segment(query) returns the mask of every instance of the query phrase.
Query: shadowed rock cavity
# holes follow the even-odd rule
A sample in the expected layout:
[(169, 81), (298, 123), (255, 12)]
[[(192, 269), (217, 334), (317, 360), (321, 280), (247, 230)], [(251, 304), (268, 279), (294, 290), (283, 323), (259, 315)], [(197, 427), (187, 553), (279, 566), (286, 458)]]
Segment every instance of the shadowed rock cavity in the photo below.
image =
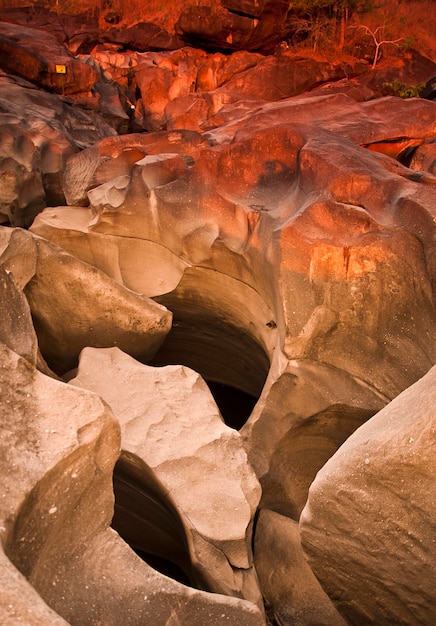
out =
[[(260, 329), (255, 327), (254, 320), (269, 319), (266, 305), (255, 291), (240, 281), (212, 270), (196, 268), (186, 271), (178, 287), (174, 291), (154, 299), (173, 313), (173, 326), (151, 364), (156, 365), (183, 364), (199, 372), (208, 384), (226, 423), (233, 428), (240, 429), (249, 417), (262, 391), (270, 366), (269, 356)], [(274, 332), (274, 322), (265, 322), (265, 332)]]
[(185, 584), (199, 588), (206, 588), (198, 572), (194, 571), (188, 549), (186, 534), (181, 519), (161, 485), (150, 468), (139, 457), (123, 451), (114, 468), (113, 484), (115, 499), (114, 516), (111, 525), (143, 560), (160, 572)]

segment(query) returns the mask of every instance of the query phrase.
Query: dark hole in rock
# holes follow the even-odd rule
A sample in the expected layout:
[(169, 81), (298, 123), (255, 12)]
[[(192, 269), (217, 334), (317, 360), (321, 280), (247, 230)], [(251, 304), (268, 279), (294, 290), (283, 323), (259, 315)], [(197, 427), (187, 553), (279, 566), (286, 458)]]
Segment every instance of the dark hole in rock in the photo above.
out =
[(240, 282), (212, 271), (187, 272), (176, 290), (154, 299), (174, 313), (172, 329), (154, 358), (149, 364), (159, 366), (178, 364), (187, 366), (198, 372), (207, 383), (227, 425), (233, 428), (240, 429), (248, 419), (262, 391), (270, 366), (265, 337), (269, 338), (276, 330), (260, 320), (264, 316), (270, 321), (273, 316), (271, 311), (265, 312), (266, 306), (258, 294)]
[(206, 381), (224, 420), (227, 425), (234, 429), (239, 430), (244, 425), (251, 413), (256, 403), (258, 398), (233, 387), (211, 381)]
[(114, 469), (113, 482), (115, 499), (114, 514), (111, 525), (139, 556), (153, 568), (182, 583), (201, 589), (206, 589), (201, 576), (192, 565), (184, 526), (176, 510), (165, 491), (149, 467), (140, 459), (131, 453), (123, 451)]
[(159, 556), (139, 550), (134, 550), (138, 556), (156, 570), (163, 574), (188, 586), (192, 586), (191, 580), (186, 574), (184, 570), (175, 563)]

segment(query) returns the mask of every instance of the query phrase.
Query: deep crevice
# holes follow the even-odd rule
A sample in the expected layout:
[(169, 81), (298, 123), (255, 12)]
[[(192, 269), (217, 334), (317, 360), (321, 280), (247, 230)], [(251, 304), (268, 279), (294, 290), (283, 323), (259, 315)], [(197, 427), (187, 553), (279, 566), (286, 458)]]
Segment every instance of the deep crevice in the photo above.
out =
[(198, 372), (207, 383), (226, 424), (239, 430), (248, 419), (263, 389), (270, 367), (270, 359), (265, 345), (276, 332), (276, 324), (270, 321), (274, 316), (257, 293), (244, 283), (210, 270), (200, 269), (185, 273), (183, 281), (176, 290), (154, 299), (173, 312), (173, 325), (157, 354), (148, 364), (156, 366), (175, 365), (184, 365)]
[(111, 525), (139, 556), (153, 568), (183, 584), (205, 590), (206, 586), (200, 574), (194, 568), (190, 556), (185, 529), (178, 513), (164, 489), (151, 469), (140, 459), (133, 454), (123, 451), (114, 468), (113, 485), (115, 499), (114, 514)]
[(240, 430), (247, 421), (253, 410), (258, 398), (236, 388), (224, 384), (206, 380), (210, 390), (226, 424), (232, 428)]

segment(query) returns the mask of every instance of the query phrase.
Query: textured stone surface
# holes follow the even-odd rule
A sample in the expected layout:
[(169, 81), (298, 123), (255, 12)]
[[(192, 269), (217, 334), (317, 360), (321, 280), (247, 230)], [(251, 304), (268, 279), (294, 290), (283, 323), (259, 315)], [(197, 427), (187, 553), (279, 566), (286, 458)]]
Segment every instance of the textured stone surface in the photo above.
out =
[[(2, 227), (0, 231), (0, 260), (15, 283), (25, 293), (27, 301), (22, 303), (21, 308), (29, 306), (39, 339), (39, 346), (50, 367), (60, 375), (76, 366), (80, 350), (87, 345), (103, 347), (117, 345), (133, 355), (147, 359), (151, 358), (163, 341), (171, 326), (171, 313), (163, 307), (144, 296), (125, 288), (94, 267), (72, 256), (45, 240), (20, 229), (13, 230)], [(15, 324), (15, 334), (18, 330), (18, 319), (11, 320), (8, 326), (6, 315), (4, 321), (6, 334), (11, 336), (11, 323)], [(30, 327), (28, 341), (34, 341)], [(18, 334), (12, 340), (16, 347), (18, 339)]]
[(86, 345), (102, 347), (116, 345), (139, 358), (152, 358), (171, 326), (171, 314), (163, 307), (144, 297), (121, 286), (99, 270), (67, 254), (41, 239), (36, 241), (37, 255), (36, 274), (26, 286), (25, 293), (31, 308), (36, 329), (40, 337), (41, 350), (49, 365), (58, 373), (62, 373), (76, 366), (79, 353)]
[[(140, 472), (141, 461), (153, 471), (155, 481), (160, 483), (179, 515), (186, 530), (190, 562), (186, 558), (178, 564), (189, 573), (192, 562), (195, 577), (214, 592), (240, 596), (259, 603), (260, 597), (251, 557), (251, 529), (253, 516), (260, 498), (260, 488), (243, 449), (240, 434), (225, 425), (207, 386), (198, 374), (182, 366), (155, 368), (140, 364), (116, 348), (101, 350), (86, 348), (81, 354), (77, 376), (70, 383), (96, 392), (109, 404), (121, 425), (123, 455), (121, 461), (127, 473), (131, 464), (136, 470), (136, 478), (146, 490), (150, 480), (147, 471)], [(134, 525), (127, 510), (119, 514), (118, 530), (138, 549), (149, 553), (154, 543), (141, 530), (141, 522)], [(135, 514), (140, 517), (146, 514), (139, 509)], [(125, 507), (130, 500), (125, 495)], [(122, 499), (118, 507), (124, 508)]]
[(401, 394), (352, 435), (320, 471), (310, 489), (308, 501), (300, 520), (303, 545), (316, 576), (349, 623), (431, 624), (434, 615), (435, 597), (434, 564), (436, 549), (434, 469), (435, 465), (435, 437), (436, 367)]
[[(60, 45), (53, 34), (2, 21), (0, 29), (0, 46), (1, 56), (0, 67), (46, 89), (61, 94), (71, 94), (89, 91), (94, 85), (97, 79), (97, 74), (90, 66), (83, 63), (70, 54), (64, 46)], [(56, 66), (65, 66), (65, 71), (58, 71)]]
[[(0, 222), (27, 227), (44, 206), (53, 204), (35, 219), (31, 233), (19, 228), (0, 228), (2, 307), (1, 340), (24, 356), (17, 369), (8, 356), (0, 373), (18, 384), (12, 396), (2, 395), (6, 440), (12, 430), (24, 445), (7, 447), (13, 476), (23, 468), (29, 488), (16, 481), (22, 502), (4, 526), (11, 557), (49, 606), (71, 624), (143, 624), (200, 626), (224, 622), (261, 626), (267, 619), (250, 600), (260, 601), (249, 546), (259, 495), (252, 467), (262, 487), (256, 557), (263, 591), (278, 622), (335, 620), (334, 612), (301, 562), (296, 525), (303, 508), (303, 534), (317, 575), (349, 623), (428, 622), (432, 509), (428, 476), (419, 469), (423, 495), (413, 493), (401, 510), (386, 475), (402, 477), (407, 496), (414, 486), (408, 472), (416, 463), (429, 464), (426, 424), (395, 447), (381, 437), (374, 442), (380, 471), (366, 484), (372, 456), (346, 466), (329, 501), (344, 498), (344, 531), (317, 490), (328, 459), (353, 445), (353, 432), (372, 427), (370, 417), (429, 370), (435, 361), (435, 187), (431, 144), (435, 135), (435, 103), (418, 99), (377, 98), (390, 75), (382, 69), (366, 73), (360, 64), (340, 65), (294, 56), (281, 45), (271, 57), (245, 51), (227, 55), (186, 48), (174, 51), (126, 52), (111, 44), (87, 49), (80, 62), (98, 76), (91, 92), (55, 96), (10, 73), (0, 76)], [(161, 407), (155, 387), (145, 413), (159, 416), (144, 435), (135, 414), (124, 422), (134, 434), (114, 469), (115, 526), (143, 556), (170, 559), (193, 585), (241, 596), (237, 598), (195, 590), (152, 570), (108, 527), (109, 503), (113, 501), (109, 464), (98, 497), (106, 501), (78, 543), (76, 529), (89, 518), (94, 485), (82, 480), (83, 498), (62, 471), (71, 458), (57, 447), (58, 427), (62, 444), (78, 415), (85, 420), (82, 395), (64, 403), (65, 383), (47, 379), (76, 366), (79, 352), (88, 346), (116, 346), (153, 366), (185, 365), (160, 372), (191, 372)], [(196, 37), (215, 29), (211, 43), (217, 51), (224, 22), (236, 25), (230, 48), (252, 28), (257, 38), (281, 32), (272, 10), (278, 3), (225, 0), (220, 19), (193, 24)], [(56, 623), (57, 617), (40, 600), (31, 605), (33, 589), (3, 555), (0, 569), (15, 600), (2, 606), (1, 620)], [(56, 428), (48, 428), (53, 456), (59, 452), (61, 471), (26, 472), (27, 443), (40, 416), (56, 412)], [(310, 507), (339, 533), (337, 552), (330, 560), (329, 543), (307, 520)], [(97, 452), (82, 454), (83, 427), (76, 452), (88, 476), (93, 477), (101, 450), (109, 449), (104, 435)], [(432, 68), (412, 56), (402, 64), (403, 77), (423, 76)], [(276, 584), (266, 553), (271, 545), (279, 552), (277, 572), (285, 571)], [(111, 380), (110, 394), (122, 397), (118, 387), (133, 390), (121, 373)], [(406, 440), (425, 449), (410, 460), (403, 450)], [(231, 431), (221, 420), (199, 375), (207, 382)], [(348, 570), (329, 571), (335, 556), (343, 554)], [(135, 386), (135, 400), (120, 409), (148, 404)], [(352, 505), (340, 491), (344, 480), (350, 480)], [(367, 510), (372, 534), (362, 546)], [(16, 60), (33, 54), (29, 39)], [(393, 598), (384, 599), (387, 581), (392, 580)], [(389, 548), (387, 559), (377, 543), (379, 535)], [(38, 382), (24, 385), (19, 369)], [(406, 545), (412, 557), (402, 573)], [(412, 414), (407, 395), (397, 399)], [(86, 32), (71, 46), (86, 44)], [(47, 502), (56, 493), (61, 507)], [(313, 589), (313, 604), (307, 602), (307, 589)], [(115, 137), (129, 128), (139, 133)], [(27, 414), (25, 423), (10, 416)], [(174, 397), (184, 412), (173, 410)]]
[(2, 550), (47, 602), (53, 590), (57, 572), (68, 570), (68, 564), (75, 554), (86, 546), (93, 534), (110, 523), (113, 503), (111, 489), (112, 467), (118, 455), (119, 445), (119, 429), (113, 417), (99, 398), (82, 390), (77, 390), (37, 372), (30, 363), (0, 344), (1, 363), (0, 374), (1, 398), (0, 410), (2, 431), (1, 443), (2, 475), (1, 523), (2, 545), (1, 570), (3, 591), (0, 605), (2, 623), (59, 624), (65, 623), (55, 616), (5, 558)]
[(108, 407), (97, 395), (54, 380), (36, 371), (30, 363), (0, 344), (0, 393), (2, 496), (0, 506), (0, 534), (3, 540), (0, 555), (0, 576), (2, 592), (0, 600), (0, 619), (2, 624), (34, 626), (91, 625), (102, 621), (109, 626), (119, 625), (121, 614), (124, 625), (135, 626), (151, 621), (158, 626), (172, 622), (197, 626), (222, 623), (223, 619), (246, 626), (262, 626), (265, 622), (262, 613), (252, 603), (188, 588), (153, 570), (138, 557), (109, 526), (113, 513), (112, 471), (119, 454), (120, 438), (119, 426)]
[(280, 624), (292, 624), (296, 626), (315, 626), (320, 624), (334, 626), (344, 626), (346, 623), (335, 608), (315, 577), (307, 562), (300, 543), (298, 523), (286, 517), (267, 509), (261, 509), (257, 519), (254, 549), (254, 557), (256, 569), (269, 613)]
[[(250, 459), (263, 486), (262, 504), (298, 519), (314, 476), (333, 452), (361, 424), (430, 368), (435, 359), (433, 280), (435, 270), (434, 225), (434, 180), (428, 173), (419, 176), (390, 157), (362, 147), (400, 136), (423, 140), (435, 131), (434, 102), (383, 99), (360, 104), (343, 95), (296, 98), (230, 111), (228, 123), (206, 134), (214, 146), (199, 147), (187, 169), (181, 169), (169, 183), (156, 186), (147, 181), (147, 163), (139, 159), (121, 181), (113, 176), (106, 162), (99, 186), (89, 192), (90, 209), (77, 212), (75, 208), (47, 210), (36, 219), (31, 229), (108, 271), (115, 280), (157, 299), (174, 313), (174, 327), (156, 357), (158, 364), (184, 362), (210, 380), (235, 387), (260, 400), (242, 432)], [(97, 146), (69, 160), (69, 177), (85, 181), (91, 178), (74, 173), (97, 171), (85, 159), (99, 160)], [(133, 244), (140, 258), (150, 258), (159, 269), (153, 279), (140, 279), (130, 256)], [(106, 241), (116, 249), (109, 264), (102, 242)], [(315, 122), (324, 128), (314, 131)]]
[(57, 96), (34, 88), (28, 83), (0, 75), (0, 223), (10, 223), (15, 226), (28, 227), (37, 213), (45, 207), (65, 203), (65, 198), (62, 187), (62, 178), (67, 158), (79, 149), (83, 148), (106, 136), (115, 134), (115, 130), (106, 123), (98, 115), (89, 113), (62, 102)]

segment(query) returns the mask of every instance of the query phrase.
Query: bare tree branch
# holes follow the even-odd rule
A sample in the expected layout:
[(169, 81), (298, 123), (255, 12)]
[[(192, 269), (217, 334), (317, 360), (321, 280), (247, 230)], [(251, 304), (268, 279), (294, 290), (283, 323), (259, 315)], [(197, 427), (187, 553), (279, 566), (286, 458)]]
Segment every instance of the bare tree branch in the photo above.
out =
[(381, 46), (385, 44), (393, 44), (397, 45), (401, 41), (405, 39), (402, 37), (394, 40), (390, 39), (379, 39), (378, 35), (380, 31), (383, 32), (386, 26), (380, 26), (373, 30), (365, 25), (357, 25), (352, 27), (353, 28), (360, 29), (364, 30), (367, 34), (371, 36), (374, 42), (375, 46), (375, 53), (372, 66), (372, 69), (374, 69), (379, 59)]

